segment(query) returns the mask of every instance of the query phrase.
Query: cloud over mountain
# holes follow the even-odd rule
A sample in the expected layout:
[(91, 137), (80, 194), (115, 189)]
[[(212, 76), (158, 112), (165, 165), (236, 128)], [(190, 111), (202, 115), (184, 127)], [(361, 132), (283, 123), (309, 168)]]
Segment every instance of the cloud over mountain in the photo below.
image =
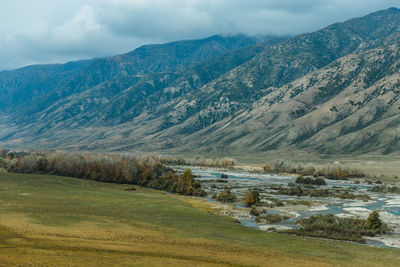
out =
[(352, 1), (336, 0), (254, 0), (250, 1), (236, 0), (114, 0), (73, 0), (64, 2), (47, 0), (30, 1), (26, 0), (6, 0), (1, 2), (0, 15), (0, 69), (13, 68), (29, 64), (59, 62), (83, 58), (100, 57), (126, 52), (144, 44), (165, 42), (179, 39), (200, 38), (216, 34), (232, 34), (243, 33), (253, 35), (289, 35), (312, 31), (328, 24), (354, 17), (373, 11), (399, 5), (397, 0), (356, 0)]

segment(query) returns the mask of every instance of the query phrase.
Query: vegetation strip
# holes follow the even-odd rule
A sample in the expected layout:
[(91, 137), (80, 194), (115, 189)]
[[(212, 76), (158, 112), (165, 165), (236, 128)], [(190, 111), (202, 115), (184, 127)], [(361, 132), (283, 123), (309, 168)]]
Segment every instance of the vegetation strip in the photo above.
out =
[(14, 153), (8, 153), (7, 158), (0, 162), (3, 168), (10, 172), (21, 173), (29, 173), (48, 174), (73, 177), (98, 181), (125, 184), (133, 184), (185, 195), (202, 196), (206, 194), (202, 188), (200, 183), (194, 181), (194, 177), (189, 168), (180, 176), (174, 173), (173, 169), (165, 166), (155, 157), (138, 157), (116, 154), (94, 154), (66, 153), (58, 152), (56, 153), (34, 153), (18, 156)]
[(299, 229), (293, 229), (280, 231), (280, 232), (294, 234), (302, 236), (325, 238), (358, 242), (361, 243), (366, 243), (364, 236), (374, 236), (378, 234), (383, 234), (388, 232), (388, 226), (380, 220), (378, 212), (373, 211), (366, 220), (349, 218), (343, 218), (337, 217), (331, 214), (312, 216), (308, 218), (304, 218), (295, 222), (303, 227)]

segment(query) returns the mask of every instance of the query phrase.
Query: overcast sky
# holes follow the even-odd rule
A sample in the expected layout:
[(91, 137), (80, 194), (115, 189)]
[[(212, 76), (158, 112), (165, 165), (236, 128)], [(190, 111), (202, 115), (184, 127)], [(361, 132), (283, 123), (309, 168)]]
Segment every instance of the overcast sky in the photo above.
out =
[(314, 31), (333, 23), (365, 15), (371, 12), (392, 7), (400, 7), (400, 0), (389, 0), (0, 0), (0, 69), (9, 69), (31, 64), (62, 62), (78, 59), (109, 56), (126, 52), (144, 44), (165, 42), (184, 39), (201, 38), (216, 34), (230, 34), (243, 33), (251, 35), (287, 35)]

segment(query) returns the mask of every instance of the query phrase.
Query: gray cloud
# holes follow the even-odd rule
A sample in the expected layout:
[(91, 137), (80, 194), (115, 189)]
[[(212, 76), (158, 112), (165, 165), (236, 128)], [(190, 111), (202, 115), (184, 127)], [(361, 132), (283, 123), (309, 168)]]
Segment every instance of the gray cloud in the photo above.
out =
[(0, 6), (0, 69), (14, 68), (29, 64), (59, 62), (84, 58), (108, 56), (129, 51), (143, 44), (165, 42), (181, 39), (200, 38), (215, 34), (227, 34), (244, 33), (252, 35), (261, 34), (287, 35), (313, 31), (338, 21), (365, 15), (371, 12), (399, 5), (397, 0), (289, 0), (74, 0), (64, 1), (42, 0), (3, 0)]

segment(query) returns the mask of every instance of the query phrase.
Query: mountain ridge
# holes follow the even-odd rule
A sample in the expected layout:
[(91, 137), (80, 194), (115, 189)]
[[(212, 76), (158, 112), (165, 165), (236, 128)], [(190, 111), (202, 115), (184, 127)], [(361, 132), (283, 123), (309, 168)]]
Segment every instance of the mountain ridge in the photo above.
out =
[[(165, 62), (161, 61), (149, 67), (150, 71), (131, 63), (128, 54), (112, 57), (120, 59), (119, 66), (95, 63), (78, 75), (78, 82), (72, 84), (71, 88), (54, 90), (52, 94), (31, 102), (32, 106), (15, 113), (13, 119), (1, 126), (12, 130), (0, 130), (0, 145), (19, 144), (53, 148), (118, 150), (226, 152), (245, 151), (249, 153), (281, 149), (304, 150), (319, 153), (395, 153), (399, 151), (398, 86), (400, 26), (400, 9), (392, 8), (332, 25), (315, 32), (303, 34), (290, 38), (266, 38), (261, 41), (241, 36), (238, 42), (232, 41), (232, 47), (222, 42), (222, 50), (215, 46), (213, 36), (200, 42), (207, 42), (200, 50), (196, 45), (188, 50), (183, 44), (180, 48), (187, 52), (181, 59), (172, 53), (170, 44), (141, 47), (137, 53), (142, 53), (149, 58), (155, 58), (146, 50), (156, 48), (166, 52)], [(104, 68), (105, 75), (92, 69)], [(171, 56), (176, 58), (176, 62), (169, 60)], [(202, 58), (210, 50), (208, 58)], [(125, 61), (132, 65), (126, 68)]]

